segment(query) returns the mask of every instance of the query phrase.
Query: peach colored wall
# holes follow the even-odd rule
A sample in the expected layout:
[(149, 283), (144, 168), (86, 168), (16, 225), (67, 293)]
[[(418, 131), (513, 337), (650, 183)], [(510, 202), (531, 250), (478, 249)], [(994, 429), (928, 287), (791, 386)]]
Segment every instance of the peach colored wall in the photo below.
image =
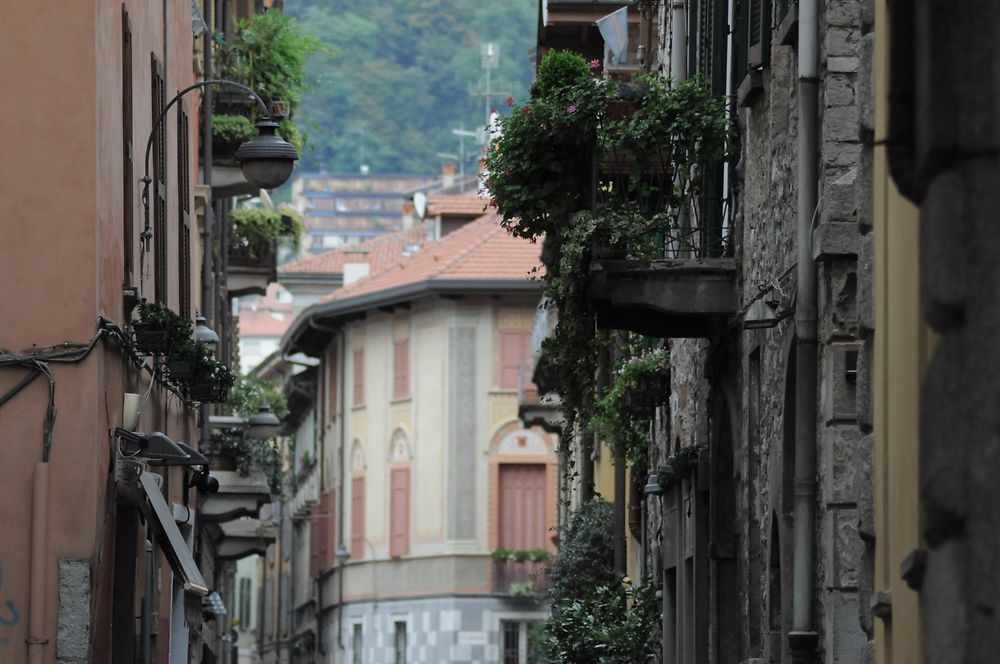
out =
[[(65, 341), (90, 341), (100, 314), (122, 323), (121, 5), (117, 2), (73, 3), (14, 3), (6, 6), (0, 30), (0, 55), (5, 63), (4, 88), (17, 102), (16, 125), (0, 139), (0, 232), (0, 277), (7, 286), (0, 294), (0, 347), (12, 350)], [(110, 566), (114, 507), (109, 470), (114, 447), (107, 430), (120, 423), (123, 391), (144, 391), (147, 379), (126, 368), (114, 343), (101, 342), (86, 360), (77, 364), (52, 364), (57, 412), (51, 447), (45, 595), (44, 662), (54, 662), (58, 595), (58, 561), (66, 557), (91, 560), (93, 622), (106, 618), (110, 609)], [(0, 516), (0, 606), (15, 607), (18, 619), (0, 624), (0, 662), (25, 661), (29, 605), (28, 594), (33, 466), (42, 460), (42, 424), (48, 388), (41, 377), (0, 408), (0, 484), (7, 494)], [(162, 5), (129, 1), (133, 40), (135, 224), (137, 236), (142, 222), (138, 181), (142, 174), (142, 151), (150, 129), (149, 62), (151, 49), (162, 57)], [(190, 4), (170, 2), (169, 92), (192, 82)], [(181, 440), (195, 441), (194, 415), (154, 388), (144, 410), (142, 428), (162, 430)], [(176, 307), (176, 115), (168, 119), (170, 251), (171, 304)], [(1, 368), (0, 395), (26, 374), (23, 369)], [(107, 653), (108, 625), (92, 628), (95, 652)], [(188, 103), (192, 133), (198, 129), (194, 95)], [(166, 567), (161, 582), (169, 589), (170, 575)]]

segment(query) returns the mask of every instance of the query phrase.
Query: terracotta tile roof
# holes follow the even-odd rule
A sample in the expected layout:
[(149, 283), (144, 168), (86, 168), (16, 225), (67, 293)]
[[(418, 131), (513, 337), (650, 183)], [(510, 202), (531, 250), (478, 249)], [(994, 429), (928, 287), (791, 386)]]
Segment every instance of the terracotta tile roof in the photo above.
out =
[(306, 273), (319, 274), (341, 274), (345, 263), (368, 263), (371, 273), (379, 272), (388, 264), (402, 256), (406, 247), (415, 244), (424, 244), (426, 240), (426, 230), (422, 227), (416, 226), (411, 228), (387, 233), (354, 245), (336, 248), (311, 256), (284, 264), (279, 269), (279, 273), (298, 274)]
[(262, 309), (256, 310), (245, 310), (240, 312), (238, 320), (240, 338), (255, 337), (281, 337), (292, 323), (294, 316), (290, 313), (276, 312)]
[(427, 200), (427, 216), (449, 215), (462, 216), (481, 216), (486, 210), (487, 199), (474, 195), (430, 195)]
[(540, 268), (540, 244), (512, 236), (499, 225), (499, 216), (492, 213), (472, 221), (435, 242), (429, 243), (419, 252), (402, 258), (390, 265), (331, 293), (323, 301), (335, 301), (429, 280), (500, 281), (528, 281), (534, 268)]

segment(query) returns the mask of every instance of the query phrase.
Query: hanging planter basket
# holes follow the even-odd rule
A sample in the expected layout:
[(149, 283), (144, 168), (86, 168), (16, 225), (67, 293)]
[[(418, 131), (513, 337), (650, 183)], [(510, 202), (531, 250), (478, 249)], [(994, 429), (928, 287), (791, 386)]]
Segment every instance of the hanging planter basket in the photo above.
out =
[(136, 349), (148, 354), (161, 354), (165, 353), (169, 350), (170, 342), (170, 332), (169, 328), (156, 326), (148, 323), (134, 322), (133, 327)]
[(193, 360), (172, 358), (167, 361), (166, 368), (171, 380), (179, 383), (189, 381), (194, 378), (195, 370), (195, 363)]
[(229, 388), (213, 383), (194, 383), (188, 387), (187, 393), (189, 398), (193, 401), (204, 403), (220, 403), (227, 400), (229, 392)]

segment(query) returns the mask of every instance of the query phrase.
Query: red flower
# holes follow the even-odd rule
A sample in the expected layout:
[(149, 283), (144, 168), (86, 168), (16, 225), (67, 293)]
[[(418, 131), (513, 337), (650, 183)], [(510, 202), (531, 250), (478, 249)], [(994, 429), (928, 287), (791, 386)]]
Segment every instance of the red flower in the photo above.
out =
[(509, 96), (506, 101), (508, 106), (508, 107), (513, 106), (514, 102), (514, 98), (511, 96)]
[(601, 64), (599, 60), (595, 59), (590, 61), (589, 65), (592, 70), (594, 70), (600, 68)]
[(522, 107), (522, 111), (524, 114), (528, 114), (530, 113), (530, 109), (528, 105), (524, 105), (526, 106)]
[(576, 109), (575, 105), (570, 104), (566, 109), (567, 114), (571, 114), (575, 113), (577, 109)]

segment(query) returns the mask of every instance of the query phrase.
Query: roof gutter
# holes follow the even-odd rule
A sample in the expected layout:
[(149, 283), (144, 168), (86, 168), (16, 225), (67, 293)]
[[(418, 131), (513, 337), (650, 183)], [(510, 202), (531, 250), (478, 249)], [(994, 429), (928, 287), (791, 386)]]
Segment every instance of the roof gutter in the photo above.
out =
[[(428, 279), (395, 287), (323, 303), (314, 304), (303, 311), (286, 333), (281, 344), (282, 354), (289, 355), (298, 352), (310, 353), (312, 345), (306, 343), (304, 337), (312, 330), (332, 332), (329, 324), (335, 319), (360, 313), (381, 306), (389, 306), (429, 295), (460, 295), (530, 293), (540, 291), (540, 282), (524, 280)], [(327, 324), (321, 327), (320, 320)]]

